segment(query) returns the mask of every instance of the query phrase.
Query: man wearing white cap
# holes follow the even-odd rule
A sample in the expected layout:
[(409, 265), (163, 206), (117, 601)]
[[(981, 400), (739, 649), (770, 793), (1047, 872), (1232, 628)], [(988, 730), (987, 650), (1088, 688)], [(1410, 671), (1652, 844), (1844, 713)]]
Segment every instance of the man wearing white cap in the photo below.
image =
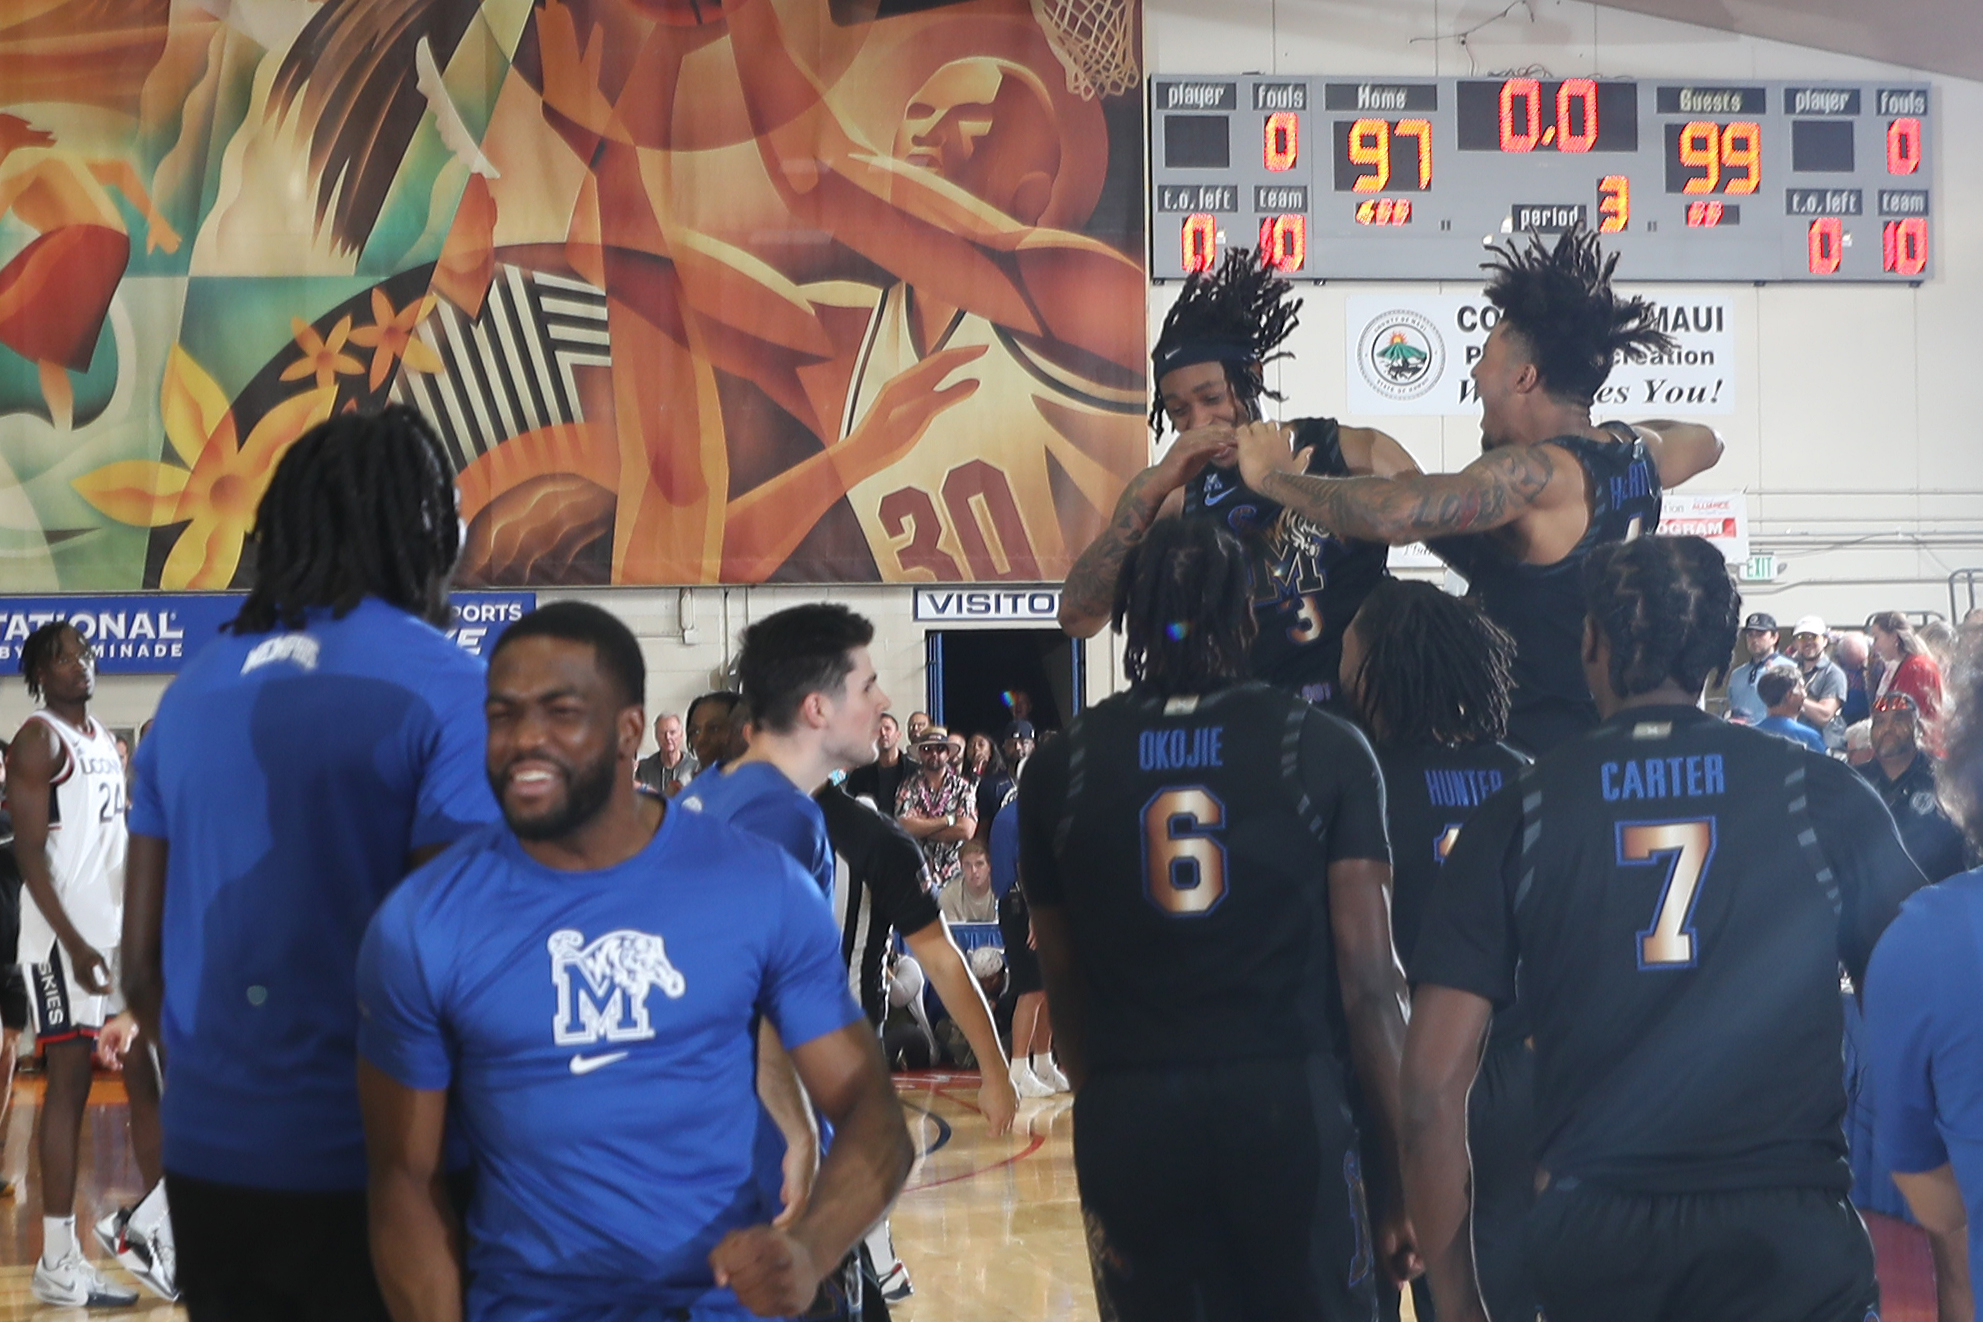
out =
[(1806, 615), (1794, 625), (1792, 653), (1802, 672), (1806, 694), (1801, 720), (1823, 736), (1829, 749), (1843, 749), (1844, 735), (1843, 707), (1849, 692), (1849, 683), (1842, 669), (1828, 657), (1829, 635), (1825, 621), (1818, 615)]

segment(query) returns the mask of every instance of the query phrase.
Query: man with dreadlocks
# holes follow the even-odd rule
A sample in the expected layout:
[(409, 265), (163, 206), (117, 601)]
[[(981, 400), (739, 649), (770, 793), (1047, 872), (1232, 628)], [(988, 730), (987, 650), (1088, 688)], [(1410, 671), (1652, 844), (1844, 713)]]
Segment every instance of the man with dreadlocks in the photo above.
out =
[[(1019, 791), (1020, 868), (1065, 1069), (1076, 1089), (1076, 1165), (1102, 1316), (1131, 1321), (1199, 1316), (1370, 1318), (1377, 1269), (1403, 1280), (1417, 1269), (1397, 1193), (1395, 1135), (1405, 984), (1391, 947), (1382, 779), (1368, 745), (1352, 727), (1286, 692), (1246, 678), (1253, 627), (1246, 551), (1210, 520), (1159, 521), (1125, 559), (1111, 618), (1125, 636), (1130, 689), (1095, 706), (1035, 754)], [(1370, 1197), (1377, 1227), (1374, 1249), (1343, 1056), (1352, 1058), (1374, 1126)]]
[[(8, 751), (8, 790), (23, 888), (17, 956), (26, 973), (36, 1042), (43, 1055), (46, 1085), (36, 1126), (42, 1182), (44, 1246), (30, 1285), (37, 1300), (56, 1306), (125, 1307), (137, 1302), (137, 1292), (109, 1283), (85, 1257), (75, 1231), (74, 1206), (78, 1150), (99, 1032), (124, 1006), (115, 984), (127, 846), (123, 768), (112, 735), (88, 713), (96, 677), (92, 649), (74, 627), (58, 620), (38, 627), (21, 648), (20, 669), (30, 696), (43, 704), (22, 727)], [(127, 1068), (133, 1145), (149, 1190), (138, 1223), (146, 1233), (144, 1254), (129, 1261), (149, 1287), (172, 1299), (171, 1227), (158, 1181), (158, 1087), (149, 1054), (133, 1051)]]
[(440, 441), (418, 413), (395, 405), (376, 416), (340, 415), (304, 435), (282, 458), (256, 513), (254, 583), (230, 632), (201, 651), (171, 686), (137, 755), (125, 921), (125, 987), (147, 1035), (165, 1047), (164, 1162), (178, 1237), (181, 1286), (193, 1319), (385, 1319), (365, 1227), (367, 1167), (356, 1085), (356, 955), (373, 911), (414, 865), (499, 815), (485, 775), (482, 665), (440, 633), (459, 534), (451, 476)]
[[(1511, 781), (1530, 760), (1501, 741), (1506, 730), (1514, 642), (1475, 606), (1426, 583), (1384, 580), (1370, 593), (1343, 638), (1342, 689), (1372, 741), (1385, 779), (1388, 833), (1394, 847), (1392, 917), (1396, 947), (1410, 976), (1421, 919), (1445, 859), (1477, 805)], [(1536, 1309), (1522, 1258), (1521, 1223), (1534, 1197), (1532, 1053), (1515, 1007), (1496, 1016), (1478, 1084), (1468, 1097), (1475, 1189), (1474, 1241), (1483, 1294), (1495, 1318), (1532, 1318)], [(1419, 1319), (1432, 1322), (1430, 1291), (1422, 1279), (1413, 1283)]]
[[(1251, 649), (1252, 675), (1318, 702), (1334, 697), (1342, 632), (1370, 588), (1384, 577), (1388, 549), (1379, 543), (1343, 541), (1240, 480), (1234, 448), (1236, 429), (1262, 417), (1260, 400), (1283, 398), (1265, 384), (1265, 365), (1290, 356), (1278, 349), (1295, 327), (1301, 302), (1288, 300), (1289, 285), (1247, 250), (1231, 250), (1215, 272), (1194, 274), (1167, 316), (1152, 357), (1157, 396), (1150, 419), (1159, 436), (1167, 421), (1179, 434), (1162, 459), (1133, 478), (1119, 498), (1111, 523), (1077, 560), (1065, 582), (1059, 621), (1072, 636), (1092, 637), (1108, 623), (1120, 565), (1158, 518), (1175, 515), (1215, 521), (1235, 533), (1249, 552), (1256, 632)], [(1340, 427), (1333, 418), (1308, 418), (1289, 424), (1296, 454), (1280, 439), (1286, 460), (1306, 472), (1333, 477), (1417, 473), (1417, 467), (1395, 440), (1376, 430)]]
[(1416, 990), (1403, 1067), (1407, 1192), (1441, 1322), (1485, 1318), (1471, 1232), (1468, 1098), (1494, 1007), (1519, 999), (1535, 1048), (1535, 1128), (1546, 1185), (1525, 1223), (1528, 1263), (1542, 1310), (1552, 1322), (1779, 1317), (1818, 1322), (1864, 1322), (1878, 1307), (1872, 1245), (1848, 1198), (1839, 965), (1862, 987), (1868, 954), (1908, 891), (1923, 884), (1878, 796), (1842, 762), (1699, 710), (1704, 685), (1731, 657), (1741, 603), (1719, 552), (1702, 538), (1650, 537), (1594, 550), (1586, 562), (1587, 612), (1580, 657), (1604, 718), (1597, 729), (1546, 754), (1475, 811), (1447, 860), (1412, 953)]
[(1264, 425), (1240, 430), (1238, 463), (1247, 483), (1336, 535), (1398, 545), (1424, 540), (1469, 581), (1471, 595), (1516, 641), (1511, 737), (1533, 753), (1545, 750), (1597, 722), (1596, 708), (1578, 665), (1582, 563), (1596, 547), (1657, 529), (1662, 492), (1717, 463), (1722, 442), (1708, 426), (1670, 421), (1593, 425), (1590, 409), (1619, 352), (1672, 349), (1644, 299), (1621, 300), (1610, 286), (1617, 256), (1604, 257), (1595, 235), (1573, 227), (1551, 248), (1538, 239), (1496, 254), (1485, 293), (1501, 314), (1471, 372), (1482, 406), (1482, 457), (1456, 474), (1409, 475), (1387, 482), (1313, 475), (1296, 470), (1283, 431)]

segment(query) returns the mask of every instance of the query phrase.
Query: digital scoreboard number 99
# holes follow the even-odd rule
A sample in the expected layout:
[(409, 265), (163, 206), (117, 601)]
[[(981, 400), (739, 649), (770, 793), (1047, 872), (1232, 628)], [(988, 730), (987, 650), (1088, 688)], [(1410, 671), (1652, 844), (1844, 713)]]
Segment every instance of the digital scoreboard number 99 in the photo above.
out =
[(1159, 281), (1210, 268), (1229, 247), (1250, 247), (1267, 264), (1295, 279), (1478, 279), (1483, 244), (1582, 225), (1599, 232), (1627, 280), (1917, 281), (1932, 276), (1932, 90), (1924, 85), (1798, 81), (1737, 83), (1534, 77), (1404, 80), (1315, 75), (1165, 76), (1150, 81), (1151, 273)]

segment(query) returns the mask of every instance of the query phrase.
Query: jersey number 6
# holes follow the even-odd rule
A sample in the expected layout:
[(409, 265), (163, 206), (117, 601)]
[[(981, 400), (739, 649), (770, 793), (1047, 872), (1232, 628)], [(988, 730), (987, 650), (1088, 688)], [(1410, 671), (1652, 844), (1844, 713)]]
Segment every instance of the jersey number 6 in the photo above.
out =
[(1192, 787), (1159, 791), (1148, 803), (1143, 814), (1144, 885), (1147, 898), (1160, 910), (1173, 917), (1198, 917), (1214, 909), (1226, 893), (1226, 849), (1222, 842), (1208, 833), (1224, 827), (1224, 804), (1205, 788)]
[(1672, 822), (1619, 824), (1617, 830), (1617, 861), (1622, 867), (1664, 861), (1668, 869), (1650, 930), (1638, 932), (1638, 967), (1643, 970), (1693, 967), (1698, 959), (1697, 936), (1692, 923), (1693, 912), (1715, 848), (1715, 822), (1711, 819)]

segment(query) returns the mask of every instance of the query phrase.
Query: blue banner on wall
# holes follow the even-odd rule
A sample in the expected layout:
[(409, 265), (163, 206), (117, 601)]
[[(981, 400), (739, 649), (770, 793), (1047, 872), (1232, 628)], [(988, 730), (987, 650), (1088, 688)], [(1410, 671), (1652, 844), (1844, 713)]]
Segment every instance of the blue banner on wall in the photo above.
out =
[[(125, 595), (77, 595), (0, 598), (0, 674), (17, 667), (20, 647), (34, 629), (54, 619), (68, 619), (93, 646), (100, 674), (174, 674), (239, 613), (245, 594), (144, 593)], [(451, 594), (453, 621), (447, 635), (470, 653), (481, 657), (506, 625), (536, 608), (535, 592), (460, 592)]]

